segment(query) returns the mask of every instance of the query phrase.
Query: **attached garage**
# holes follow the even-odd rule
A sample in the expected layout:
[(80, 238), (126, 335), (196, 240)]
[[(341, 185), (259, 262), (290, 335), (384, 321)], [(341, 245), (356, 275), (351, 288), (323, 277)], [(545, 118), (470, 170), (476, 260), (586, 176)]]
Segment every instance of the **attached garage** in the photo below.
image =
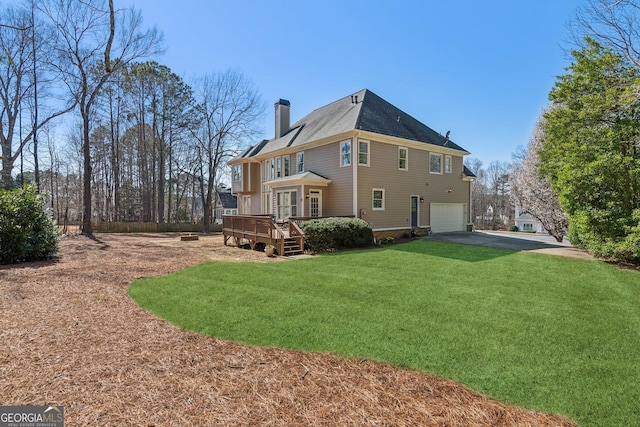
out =
[(437, 233), (441, 232), (462, 231), (466, 231), (466, 204), (462, 203), (430, 203), (430, 223), (432, 232)]

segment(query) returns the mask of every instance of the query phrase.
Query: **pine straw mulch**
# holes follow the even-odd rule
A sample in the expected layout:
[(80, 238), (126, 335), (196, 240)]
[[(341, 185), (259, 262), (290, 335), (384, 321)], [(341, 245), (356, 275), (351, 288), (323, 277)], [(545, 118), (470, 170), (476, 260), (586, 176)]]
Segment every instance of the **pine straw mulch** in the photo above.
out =
[(330, 354), (308, 353), (246, 346), (186, 332), (141, 309), (127, 295), (127, 285), (136, 278), (170, 273), (206, 260), (277, 262), (282, 259), (269, 260), (261, 253), (223, 246), (221, 236), (205, 236), (194, 242), (181, 242), (176, 235), (117, 235), (99, 234), (94, 240), (80, 236), (63, 239), (58, 260), (0, 267), (0, 405), (64, 405), (66, 426), (92, 425), (111, 426), (312, 425), (463, 426), (574, 426), (564, 418), (522, 409), (495, 401), (456, 383), (427, 374), (369, 361), (352, 360)]

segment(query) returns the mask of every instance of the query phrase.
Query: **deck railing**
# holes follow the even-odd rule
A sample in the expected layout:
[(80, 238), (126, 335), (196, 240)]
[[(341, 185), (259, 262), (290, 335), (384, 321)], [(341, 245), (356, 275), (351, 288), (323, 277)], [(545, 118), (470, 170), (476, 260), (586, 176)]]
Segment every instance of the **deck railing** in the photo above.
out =
[(268, 244), (273, 245), (279, 255), (285, 254), (285, 241), (292, 238), (300, 248), (300, 252), (304, 250), (304, 234), (300, 227), (294, 222), (290, 221), (281, 225), (275, 223), (270, 215), (223, 215), (222, 231), (224, 236), (224, 245), (233, 237), (237, 246), (248, 243), (251, 248), (255, 250), (258, 243)]

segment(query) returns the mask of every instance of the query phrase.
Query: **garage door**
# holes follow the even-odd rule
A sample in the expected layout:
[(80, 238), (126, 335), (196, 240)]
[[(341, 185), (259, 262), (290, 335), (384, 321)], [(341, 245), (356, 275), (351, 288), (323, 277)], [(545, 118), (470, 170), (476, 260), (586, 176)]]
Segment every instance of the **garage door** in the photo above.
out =
[(466, 230), (466, 204), (458, 203), (431, 203), (431, 230), (435, 233), (441, 232), (460, 231)]

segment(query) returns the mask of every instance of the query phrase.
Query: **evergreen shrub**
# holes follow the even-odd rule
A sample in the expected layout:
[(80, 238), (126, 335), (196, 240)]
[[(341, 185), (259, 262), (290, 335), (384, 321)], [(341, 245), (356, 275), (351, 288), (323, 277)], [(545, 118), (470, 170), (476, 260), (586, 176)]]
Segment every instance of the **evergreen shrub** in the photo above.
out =
[(44, 197), (36, 191), (34, 186), (25, 186), (12, 190), (0, 190), (0, 264), (7, 264), (50, 259), (57, 254), (59, 247), (59, 235), (52, 218), (45, 208)]
[(307, 221), (303, 223), (301, 227), (305, 234), (305, 243), (311, 250), (326, 250), (365, 247), (370, 246), (373, 242), (373, 233), (371, 228), (367, 222), (358, 218), (331, 217)]

